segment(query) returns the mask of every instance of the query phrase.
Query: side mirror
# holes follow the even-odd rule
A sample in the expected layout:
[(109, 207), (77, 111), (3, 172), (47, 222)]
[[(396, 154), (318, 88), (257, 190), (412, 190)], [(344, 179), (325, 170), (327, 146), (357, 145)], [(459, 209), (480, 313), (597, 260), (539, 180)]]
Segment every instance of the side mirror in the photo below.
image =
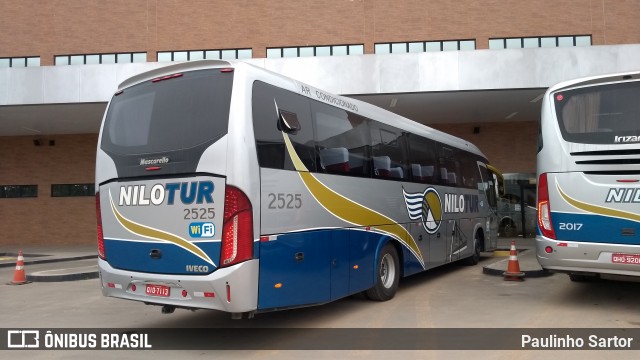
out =
[(278, 110), (279, 116), (277, 126), (278, 130), (285, 132), (285, 133), (295, 135), (300, 129), (301, 131), (301, 126), (296, 114), (294, 113), (283, 110)]

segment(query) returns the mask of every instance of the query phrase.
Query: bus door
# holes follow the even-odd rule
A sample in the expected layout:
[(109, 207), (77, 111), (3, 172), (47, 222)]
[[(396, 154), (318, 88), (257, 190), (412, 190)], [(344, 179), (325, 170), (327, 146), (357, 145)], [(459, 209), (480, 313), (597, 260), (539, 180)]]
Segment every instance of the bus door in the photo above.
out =
[(501, 174), (494, 168), (478, 161), (478, 165), (482, 179), (478, 186), (481, 198), (484, 198), (481, 202), (482, 213), (485, 218), (486, 224), (485, 245), (484, 251), (491, 250), (497, 248), (498, 218), (497, 210), (498, 206), (497, 198), (499, 194), (504, 194), (504, 181)]
[(460, 234), (461, 232), (458, 224), (458, 220), (443, 220), (438, 230), (435, 234), (429, 235), (429, 267), (435, 267), (450, 262), (458, 260), (460, 257), (461, 250), (463, 250), (465, 246), (461, 240)]
[(429, 253), (429, 267), (434, 267), (442, 265), (449, 261), (448, 250), (450, 246), (451, 237), (449, 231), (449, 226), (448, 221), (443, 220), (438, 229), (434, 234), (428, 234)]
[(438, 245), (435, 242), (436, 238), (435, 235), (430, 235), (425, 229), (423, 223), (419, 221), (417, 222), (408, 223), (407, 230), (416, 242), (421, 252), (425, 258), (425, 266), (428, 268), (442, 264), (444, 256), (433, 248)]
[(447, 256), (446, 261), (451, 262), (458, 260), (460, 257), (460, 252), (464, 249), (465, 245), (462, 240), (461, 235), (461, 231), (459, 223), (459, 220), (447, 220), (446, 235), (447, 252)]

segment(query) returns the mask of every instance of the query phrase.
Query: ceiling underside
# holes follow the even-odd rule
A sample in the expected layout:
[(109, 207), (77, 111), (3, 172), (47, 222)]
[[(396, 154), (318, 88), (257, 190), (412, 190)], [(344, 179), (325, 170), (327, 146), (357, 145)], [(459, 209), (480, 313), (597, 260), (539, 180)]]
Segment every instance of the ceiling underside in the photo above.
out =
[[(473, 123), (517, 121), (538, 121), (540, 114), (540, 98), (546, 89), (530, 89), (487, 90), (475, 91), (372, 94), (349, 95), (351, 97), (370, 103), (426, 125), (448, 123)], [(106, 103), (83, 103), (32, 105), (0, 106), (0, 136), (36, 136), (43, 135), (97, 133), (107, 104)]]

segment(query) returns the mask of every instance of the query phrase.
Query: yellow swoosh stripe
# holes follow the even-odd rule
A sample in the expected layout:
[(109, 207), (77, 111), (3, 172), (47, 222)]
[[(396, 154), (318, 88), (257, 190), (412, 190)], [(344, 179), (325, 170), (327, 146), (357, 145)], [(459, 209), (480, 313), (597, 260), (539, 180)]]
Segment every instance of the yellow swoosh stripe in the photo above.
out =
[(126, 218), (121, 214), (118, 211), (113, 201), (110, 190), (109, 192), (110, 202), (113, 213), (120, 224), (129, 231), (137, 235), (148, 238), (161, 240), (169, 242), (189, 251), (212, 265), (216, 266), (214, 262), (201, 249), (190, 242), (176, 235), (153, 228), (134, 222)]
[(408, 231), (402, 226), (398, 224), (393, 220), (360, 204), (353, 201), (337, 193), (325, 185), (309, 172), (298, 156), (290, 141), (287, 134), (283, 133), (284, 138), (287, 149), (293, 164), (306, 187), (318, 202), (326, 209), (335, 216), (347, 222), (360, 226), (368, 226), (375, 225), (376, 229), (391, 235), (410, 249), (424, 267), (424, 261), (416, 242)]
[(619, 210), (595, 205), (586, 203), (572, 198), (563, 192), (558, 183), (556, 182), (557, 188), (560, 194), (566, 202), (579, 209), (585, 211), (606, 216), (620, 218), (635, 221), (640, 221), (640, 214), (627, 212)]

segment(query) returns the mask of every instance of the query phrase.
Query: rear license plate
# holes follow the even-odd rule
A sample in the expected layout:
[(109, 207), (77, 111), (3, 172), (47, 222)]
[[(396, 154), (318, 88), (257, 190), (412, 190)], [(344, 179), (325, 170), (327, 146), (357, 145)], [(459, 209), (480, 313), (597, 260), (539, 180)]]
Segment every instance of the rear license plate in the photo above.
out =
[(161, 285), (146, 285), (146, 293), (147, 295), (163, 297), (169, 297), (170, 295), (170, 287)]
[(631, 254), (616, 253), (612, 254), (612, 263), (629, 264), (633, 264), (640, 265), (640, 254)]

